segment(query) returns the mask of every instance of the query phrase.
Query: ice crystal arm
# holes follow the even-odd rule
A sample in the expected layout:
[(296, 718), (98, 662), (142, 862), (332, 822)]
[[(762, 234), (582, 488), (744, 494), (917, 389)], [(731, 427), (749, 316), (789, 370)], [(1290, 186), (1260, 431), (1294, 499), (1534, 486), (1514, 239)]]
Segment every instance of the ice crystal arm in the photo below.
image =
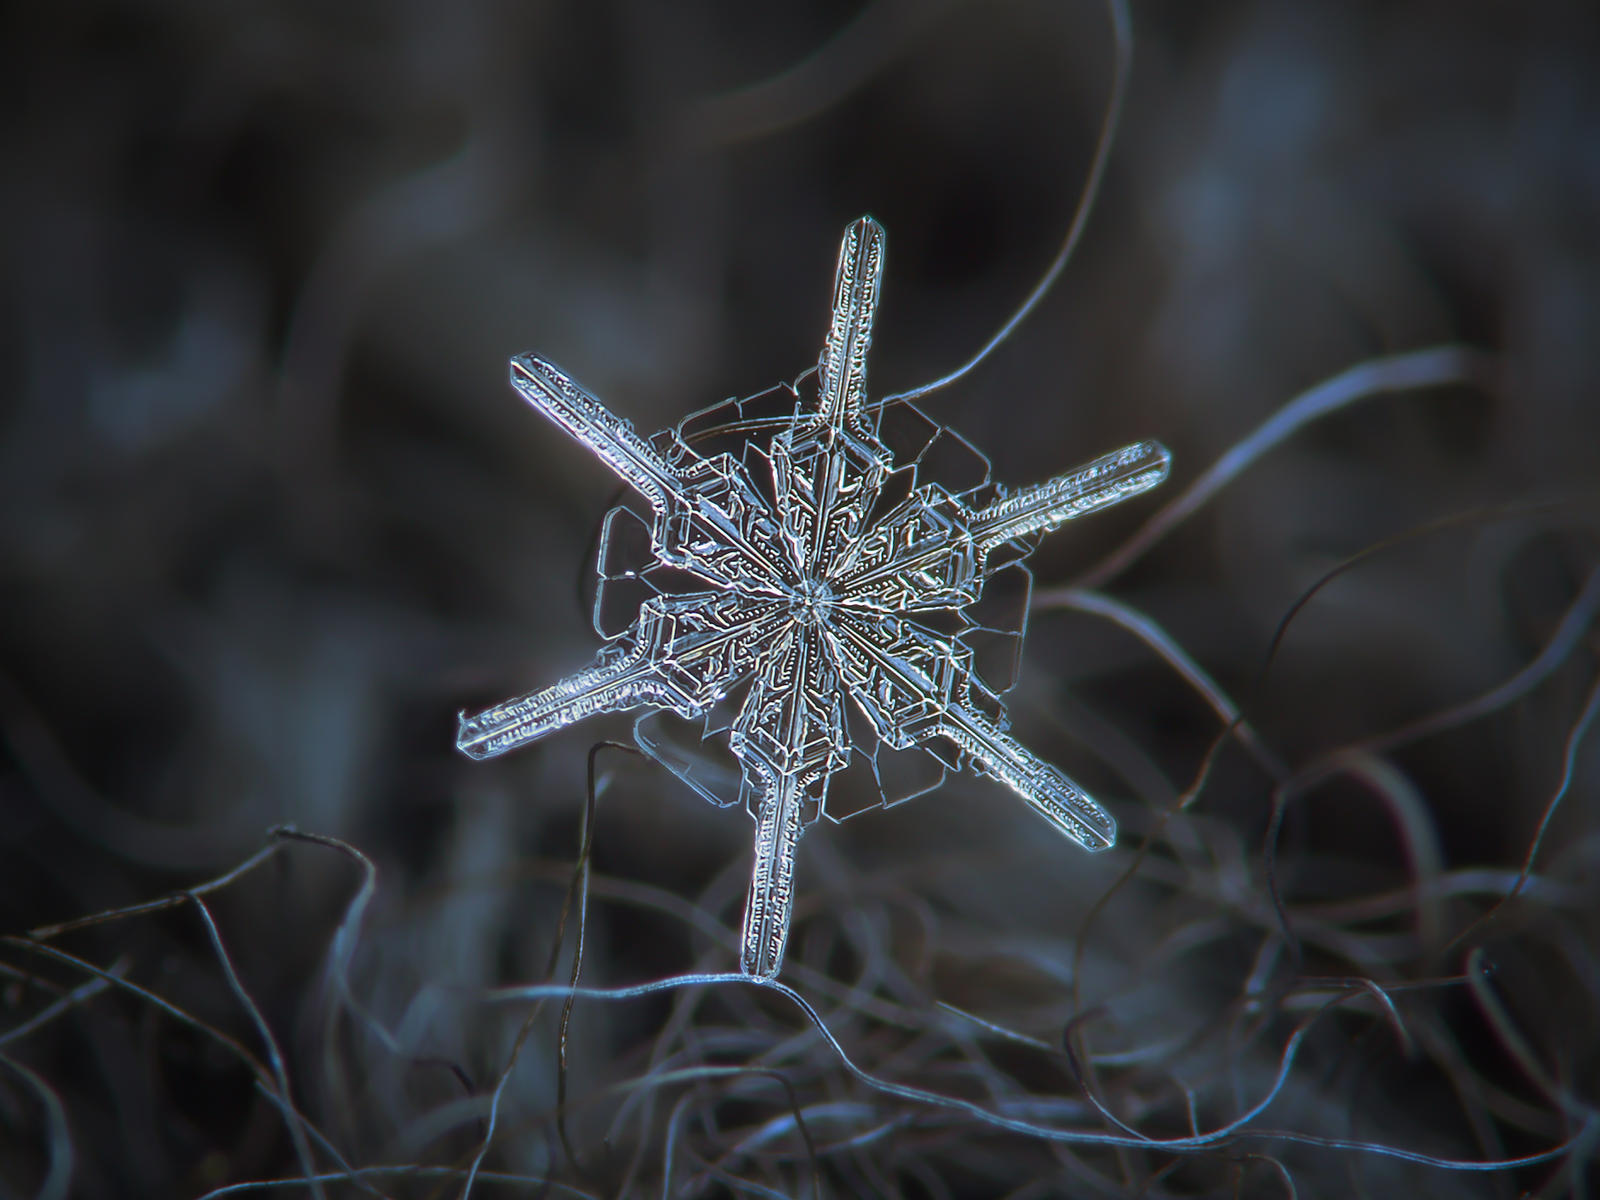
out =
[(816, 630), (791, 620), (788, 630), (763, 647), (765, 659), (730, 733), (730, 749), (744, 762), (770, 774), (795, 777), (806, 786), (846, 766), (848, 755), (839, 676), (822, 647)]
[(982, 714), (969, 709), (952, 708), (939, 731), (966, 752), (981, 771), (1004, 783), (1063, 834), (1090, 851), (1104, 850), (1114, 843), (1116, 831), (1115, 821), (1096, 801), (1052, 765), (1037, 756)]
[(938, 486), (922, 487), (868, 529), (842, 561), (843, 574), (839, 586), (859, 604), (889, 613), (960, 608), (976, 599), (980, 563), (964, 523), (971, 514), (962, 503)]
[(511, 359), (511, 382), (527, 401), (587, 447), (627, 483), (645, 496), (657, 514), (665, 511), (670, 503), (682, 496), (678, 471), (626, 420), (616, 415), (554, 365), (533, 355), (518, 355)]
[(649, 702), (665, 706), (671, 703), (642, 642), (634, 641), (626, 645), (614, 644), (603, 647), (593, 664), (552, 686), (500, 704), (472, 716), (460, 715), (457, 748), (472, 758), (481, 760), (499, 755), (596, 713), (626, 710)]
[(885, 234), (881, 224), (869, 217), (862, 217), (848, 226), (841, 243), (836, 270), (831, 323), (819, 362), (820, 422), (835, 429), (858, 430), (866, 395), (866, 360), (879, 299), (884, 257)]
[(1115, 822), (1092, 798), (1053, 766), (1036, 756), (966, 701), (970, 682), (968, 660), (953, 647), (911, 622), (885, 619), (873, 626), (842, 623), (840, 666), (856, 698), (868, 712), (886, 742), (898, 746), (944, 736), (961, 748), (981, 771), (1005, 783), (1058, 830), (1089, 850), (1107, 849), (1115, 840)]
[(847, 561), (853, 569), (841, 584), (854, 596), (892, 611), (961, 607), (975, 599), (988, 556), (1005, 542), (1051, 529), (1072, 518), (1109, 506), (1156, 486), (1166, 478), (1171, 457), (1161, 444), (1148, 441), (1132, 444), (1068, 473), (1008, 495), (973, 514), (958, 499), (935, 487), (920, 489), (868, 531)]
[(954, 699), (964, 696), (969, 679), (970, 652), (948, 637), (941, 636), (898, 615), (849, 612), (839, 616), (833, 642), (840, 673), (856, 702), (869, 717), (882, 741), (896, 749), (905, 749), (936, 734), (944, 712)]
[(781, 965), (791, 920), (794, 895), (794, 871), (798, 841), (803, 829), (803, 789), (796, 776), (782, 773), (760, 781), (754, 861), (741, 941), (741, 968), (745, 974), (766, 978), (775, 977)]
[(761, 582), (777, 573), (777, 552), (764, 535), (772, 519), (763, 500), (735, 460), (725, 455), (712, 459), (690, 458), (681, 468), (667, 458), (624, 419), (617, 416), (551, 363), (530, 354), (511, 359), (511, 379), (520, 394), (593, 452), (648, 501), (653, 511), (652, 540), (660, 560), (693, 571), (719, 586), (743, 585), (759, 590)]
[(1101, 457), (1081, 468), (1011, 494), (975, 514), (970, 528), (979, 554), (986, 554), (1009, 540), (1052, 529), (1067, 520), (1117, 503), (1165, 481), (1170, 467), (1170, 453), (1159, 443), (1143, 440)]
[(866, 358), (880, 295), (884, 238), (882, 227), (868, 216), (849, 225), (841, 242), (837, 263), (830, 326), (819, 361), (817, 408), (813, 417), (799, 419), (791, 430), (773, 441), (773, 461), (785, 537), (801, 577), (812, 577), (856, 542), (880, 487), (889, 455), (864, 426), (863, 412), (866, 396)]
[(755, 790), (757, 827), (752, 875), (746, 908), (741, 960), (745, 972), (762, 976), (775, 975), (781, 962), (792, 910), (794, 864), (807, 790), (845, 766), (849, 758), (838, 677), (815, 626), (792, 620), (784, 637), (768, 647), (768, 660), (754, 681), (752, 691), (730, 733), (730, 747), (745, 765), (746, 777)]
[(696, 593), (654, 598), (642, 607), (638, 618), (626, 634), (601, 649), (593, 664), (551, 687), (500, 704), (477, 714), (460, 716), (457, 748), (475, 760), (494, 757), (593, 715), (647, 706), (670, 708), (686, 719), (700, 714), (722, 697), (734, 682), (751, 672), (759, 646), (776, 629), (776, 604), (741, 604), (738, 597), (717, 593)]
[(784, 542), (799, 577), (816, 577), (827, 562), (831, 571), (838, 571), (838, 564), (849, 559), (862, 541), (866, 519), (881, 486), (884, 470), (866, 443), (846, 433), (834, 433), (826, 446), (815, 435), (793, 441), (776, 438), (770, 454)]

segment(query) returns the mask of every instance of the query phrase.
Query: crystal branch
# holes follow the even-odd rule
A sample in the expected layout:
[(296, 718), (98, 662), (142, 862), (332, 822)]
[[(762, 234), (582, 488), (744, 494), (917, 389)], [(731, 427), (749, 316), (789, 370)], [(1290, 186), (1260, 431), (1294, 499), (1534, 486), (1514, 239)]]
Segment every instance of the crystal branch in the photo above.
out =
[(775, 976), (780, 968), (790, 926), (794, 895), (794, 872), (798, 842), (803, 830), (803, 792), (796, 775), (779, 773), (772, 779), (761, 777), (751, 884), (747, 899), (741, 942), (741, 968), (745, 974), (767, 978)]
[(881, 224), (869, 217), (862, 217), (848, 227), (841, 244), (836, 269), (831, 323), (819, 362), (820, 422), (837, 430), (848, 427), (857, 432), (866, 396), (866, 363), (880, 292), (885, 234)]
[(1009, 540), (1057, 528), (1064, 521), (1120, 502), (1162, 483), (1168, 476), (1171, 454), (1158, 443), (1143, 440), (1106, 455), (1076, 470), (1006, 496), (973, 516), (971, 531), (979, 554), (986, 554)]
[(528, 401), (608, 465), (620, 478), (644, 495), (656, 512), (664, 512), (671, 501), (681, 499), (681, 482), (677, 471), (648, 441), (638, 435), (629, 421), (616, 415), (554, 365), (533, 355), (519, 355), (511, 359), (511, 382)]
[(938, 731), (965, 751), (983, 772), (1007, 785), (1060, 832), (1090, 851), (1107, 849), (1114, 843), (1116, 832), (1115, 822), (1097, 802), (1055, 767), (1038, 757), (982, 714), (969, 709), (952, 708)]

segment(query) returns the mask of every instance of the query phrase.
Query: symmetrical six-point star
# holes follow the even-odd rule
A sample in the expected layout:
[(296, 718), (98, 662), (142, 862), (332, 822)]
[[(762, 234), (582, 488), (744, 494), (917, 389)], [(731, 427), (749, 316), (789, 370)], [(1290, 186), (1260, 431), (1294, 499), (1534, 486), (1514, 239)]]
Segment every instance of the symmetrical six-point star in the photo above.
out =
[(1144, 491), (1165, 479), (1170, 457), (1158, 443), (1138, 442), (1065, 475), (979, 504), (934, 482), (916, 483), (900, 500), (884, 485), (899, 472), (866, 401), (866, 363), (884, 262), (884, 231), (866, 217), (847, 228), (838, 259), (831, 324), (817, 370), (815, 403), (799, 403), (762, 454), (701, 456), (680, 436), (644, 438), (558, 369), (531, 354), (511, 359), (511, 381), (530, 403), (596, 454), (648, 502), (651, 557), (704, 585), (685, 594), (651, 594), (630, 627), (604, 646), (591, 666), (549, 688), (461, 718), (457, 747), (475, 759), (496, 756), (596, 713), (647, 707), (698, 719), (746, 687), (727, 734), (757, 821), (753, 871), (743, 927), (741, 965), (748, 974), (771, 977), (780, 969), (790, 922), (796, 845), (809, 820), (826, 809), (829, 781), (851, 758), (846, 702), (866, 717), (879, 744), (897, 750), (939, 747), (1006, 785), (1061, 832), (1091, 851), (1112, 845), (1116, 825), (1080, 787), (1011, 737), (998, 696), (975, 676), (971, 648), (954, 632), (1000, 561), (1014, 562), (1032, 547), (1017, 541)]

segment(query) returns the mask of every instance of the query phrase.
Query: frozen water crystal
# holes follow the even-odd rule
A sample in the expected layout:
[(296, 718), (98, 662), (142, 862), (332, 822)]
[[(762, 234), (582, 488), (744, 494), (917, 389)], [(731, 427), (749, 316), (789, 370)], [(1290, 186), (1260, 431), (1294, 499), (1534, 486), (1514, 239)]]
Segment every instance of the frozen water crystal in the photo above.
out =
[[(701, 455), (684, 428), (645, 439), (552, 364), (529, 354), (511, 359), (511, 382), (531, 404), (599, 457), (647, 502), (650, 564), (696, 581), (701, 589), (671, 594), (649, 585), (632, 624), (603, 646), (592, 665), (556, 685), (461, 718), (457, 748), (475, 759), (494, 757), (596, 713), (641, 708), (664, 710), (726, 731), (758, 829), (740, 953), (744, 972), (770, 978), (781, 966), (792, 911), (795, 853), (805, 827), (828, 808), (829, 782), (858, 753), (877, 754), (919, 748), (1002, 781), (1063, 834), (1091, 851), (1112, 845), (1115, 822), (1084, 790), (1010, 736), (1001, 699), (975, 669), (971, 632), (986, 627), (969, 615), (988, 579), (1027, 555), (1030, 536), (1142, 492), (1167, 477), (1169, 453), (1155, 442), (1138, 442), (1036, 486), (1008, 493), (984, 479), (980, 487), (954, 491), (918, 472), (945, 431), (934, 428), (913, 463), (899, 466), (881, 434), (884, 409), (866, 402), (866, 364), (883, 271), (885, 234), (878, 222), (864, 217), (847, 228), (838, 258), (832, 316), (809, 403), (792, 389), (793, 411), (785, 420), (741, 422), (737, 401), (718, 431), (775, 429), (765, 451), (747, 442), (741, 454)], [(850, 729), (847, 707), (865, 717), (874, 748), (864, 751)], [(732, 699), (737, 710), (719, 725), (712, 715)], [(650, 568), (617, 576), (649, 582)]]

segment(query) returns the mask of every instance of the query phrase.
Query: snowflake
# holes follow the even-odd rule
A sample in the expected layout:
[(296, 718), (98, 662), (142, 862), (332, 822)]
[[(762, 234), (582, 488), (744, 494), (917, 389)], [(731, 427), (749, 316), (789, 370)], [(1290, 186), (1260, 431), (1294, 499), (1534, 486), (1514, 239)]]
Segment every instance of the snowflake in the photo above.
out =
[[(1007, 785), (1059, 831), (1090, 851), (1112, 845), (1115, 822), (1084, 790), (1011, 737), (999, 692), (975, 669), (972, 631), (988, 628), (970, 616), (986, 583), (1031, 551), (1031, 536), (1144, 491), (1165, 479), (1170, 457), (1156, 442), (1139, 442), (1036, 486), (1008, 493), (984, 478), (959, 492), (933, 481), (929, 445), (964, 445), (943, 429), (923, 438), (915, 460), (900, 468), (882, 430), (885, 407), (866, 404), (865, 366), (879, 294), (886, 236), (877, 221), (864, 217), (847, 228), (838, 259), (831, 323), (815, 375), (815, 401), (788, 387), (789, 414), (764, 422), (749, 417), (742, 401), (697, 435), (682, 426), (646, 439), (550, 363), (528, 354), (511, 359), (511, 382), (532, 405), (597, 455), (648, 503), (648, 563), (643, 569), (609, 573), (601, 550), (601, 587), (629, 579), (646, 585), (631, 625), (615, 633), (587, 668), (553, 686), (460, 719), (458, 749), (476, 759), (493, 757), (598, 713), (643, 708), (706, 722), (706, 733), (724, 732), (741, 774), (740, 794), (758, 824), (742, 938), (741, 969), (768, 978), (780, 969), (792, 912), (795, 855), (800, 834), (821, 814), (839, 818), (828, 798), (830, 780), (860, 752), (882, 789), (881, 753), (927, 750), (945, 767), (968, 766)], [(708, 433), (739, 436), (738, 454), (697, 452)], [(694, 783), (657, 737), (639, 731), (640, 745)], [(777, 430), (763, 453), (747, 437), (765, 426)], [(603, 528), (605, 543), (622, 540), (615, 510)], [(722, 804), (717, 788), (695, 785)], [(678, 582), (674, 594), (652, 579)]]

